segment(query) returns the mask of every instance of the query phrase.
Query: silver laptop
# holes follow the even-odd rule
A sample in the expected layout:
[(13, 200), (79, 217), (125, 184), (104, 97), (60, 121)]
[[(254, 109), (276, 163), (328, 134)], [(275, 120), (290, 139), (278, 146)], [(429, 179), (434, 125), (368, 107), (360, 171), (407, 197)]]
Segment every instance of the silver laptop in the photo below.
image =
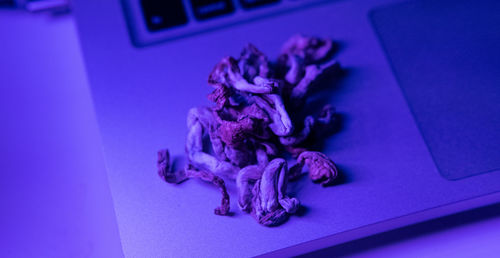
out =
[[(303, 0), (117, 0), (74, 0), (74, 9), (88, 76), (103, 143), (108, 175), (124, 254), (128, 257), (197, 257), (286, 256), (298, 255), (410, 224), (500, 201), (500, 93), (497, 74), (499, 36), (491, 28), (497, 28), (499, 4), (488, 1), (437, 1), (349, 0), (325, 1)], [(167, 184), (158, 177), (156, 171), (156, 152), (166, 147), (174, 157), (183, 157), (186, 134), (186, 114), (191, 107), (211, 104), (207, 97), (211, 90), (207, 83), (208, 73), (223, 56), (239, 56), (241, 49), (249, 41), (272, 59), (277, 57), (282, 43), (297, 33), (331, 39), (340, 46), (335, 58), (347, 72), (341, 81), (323, 96), (327, 102), (335, 106), (342, 119), (342, 128), (334, 135), (324, 139), (323, 151), (337, 163), (342, 176), (335, 186), (321, 187), (304, 177), (289, 186), (289, 192), (301, 200), (302, 211), (277, 228), (264, 227), (238, 208), (234, 183), (227, 182), (233, 216), (217, 216), (212, 213), (220, 198), (218, 191), (211, 185), (192, 179), (178, 185)]]

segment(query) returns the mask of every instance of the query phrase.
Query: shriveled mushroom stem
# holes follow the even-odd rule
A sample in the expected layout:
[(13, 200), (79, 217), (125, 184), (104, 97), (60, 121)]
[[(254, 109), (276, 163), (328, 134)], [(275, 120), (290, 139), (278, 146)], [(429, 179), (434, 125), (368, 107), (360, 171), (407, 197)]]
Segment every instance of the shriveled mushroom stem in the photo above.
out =
[(324, 137), (326, 134), (331, 133), (334, 127), (335, 119), (335, 108), (327, 104), (322, 109), (319, 114), (316, 118), (312, 116), (307, 116), (304, 121), (304, 126), (300, 132), (296, 132), (289, 136), (279, 137), (280, 143), (286, 147), (295, 147), (301, 144), (307, 140), (312, 133), (316, 138)]
[(327, 75), (335, 72), (339, 70), (340, 66), (337, 61), (333, 60), (321, 65), (314, 64), (306, 66), (305, 71), (304, 77), (300, 81), (293, 89), (291, 95), (292, 100), (296, 101), (301, 100), (308, 95), (309, 92), (314, 85), (315, 81), (321, 76)]
[(289, 68), (285, 76), (285, 80), (289, 83), (293, 85), (295, 85), (299, 82), (303, 75), (304, 67), (304, 60), (298, 56), (296, 55), (287, 54), (286, 57), (287, 61), (287, 65)]
[(288, 214), (296, 212), (300, 204), (296, 198), (290, 198), (286, 195), (287, 169), (287, 164), (285, 160), (281, 158), (277, 158), (269, 162), (264, 171), (261, 179), (256, 181), (253, 191), (253, 214), (260, 223), (267, 226), (274, 226), (279, 224), (288, 218)]
[(215, 67), (209, 77), (209, 83), (213, 85), (218, 85), (223, 84), (244, 92), (265, 94), (266, 93), (270, 93), (272, 90), (272, 85), (262, 84), (257, 85), (248, 82), (242, 75), (237, 62), (234, 58), (230, 57), (226, 57), (221, 60)]
[(251, 212), (252, 208), (252, 200), (253, 196), (252, 192), (255, 182), (261, 178), (263, 171), (262, 167), (255, 165), (251, 165), (253, 166), (248, 166), (240, 170), (236, 179), (236, 183), (239, 191), (239, 197), (238, 204), (241, 210), (247, 212), (247, 213)]
[(288, 113), (285, 108), (282, 98), (277, 94), (268, 94), (261, 96), (253, 96), (255, 103), (267, 112), (273, 122), (268, 126), (276, 136), (285, 136), (290, 135), (293, 131), (293, 125)]
[(289, 136), (281, 137), (280, 138), (280, 143), (284, 145), (285, 146), (291, 146), (299, 144), (305, 141), (309, 136), (312, 130), (315, 123), (315, 119), (311, 116), (307, 116), (304, 121), (304, 126), (303, 128), (298, 134)]
[(215, 208), (214, 213), (217, 215), (228, 215), (230, 206), (230, 198), (226, 188), (224, 180), (210, 172), (202, 170), (197, 170), (192, 167), (188, 165), (185, 170), (185, 173), (188, 178), (199, 178), (206, 182), (210, 182), (219, 188), (222, 194), (221, 205), (220, 207)]
[(263, 94), (270, 93), (272, 90), (272, 85), (264, 84), (256, 85), (258, 84), (252, 84), (248, 82), (242, 77), (235, 74), (230, 74), (230, 79), (231, 77), (233, 83), (232, 85), (235, 89), (246, 92), (251, 93)]
[(186, 151), (188, 159), (193, 166), (199, 169), (211, 172), (217, 175), (224, 176), (234, 179), (236, 168), (228, 162), (222, 161), (207, 153), (203, 152), (203, 142), (204, 128), (208, 128), (210, 124), (210, 121), (214, 121), (212, 112), (210, 112), (206, 109), (200, 108), (192, 108), (188, 115), (188, 127), (189, 129), (186, 144)]
[(178, 184), (186, 180), (187, 178), (183, 170), (176, 171), (172, 171), (172, 168), (170, 162), (170, 155), (168, 150), (167, 149), (163, 149), (163, 150), (158, 151), (158, 159), (157, 161), (158, 173), (161, 178), (167, 182), (170, 183)]

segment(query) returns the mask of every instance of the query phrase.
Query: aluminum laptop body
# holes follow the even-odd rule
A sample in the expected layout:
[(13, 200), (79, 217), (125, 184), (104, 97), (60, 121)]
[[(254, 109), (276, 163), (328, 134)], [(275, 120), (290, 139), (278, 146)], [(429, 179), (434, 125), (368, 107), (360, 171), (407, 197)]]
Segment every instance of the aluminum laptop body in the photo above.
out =
[[(426, 34), (427, 30), (404, 30), (404, 28), (420, 28), (420, 24), (408, 18), (404, 27), (397, 13), (408, 15), (429, 13), (428, 23), (435, 17), (453, 18), (431, 13), (438, 8), (427, 1), (406, 2), (387, 0), (378, 1), (370, 0), (330, 1), (284, 0), (254, 8), (233, 0), (233, 11), (207, 18), (187, 1), (181, 1), (185, 12), (170, 28), (165, 29), (164, 18), (146, 14), (140, 0), (73, 0), (82, 49), (102, 139), (111, 191), (124, 253), (127, 257), (226, 257), (268, 255), (290, 256), (304, 253), (436, 217), (500, 201), (500, 155), (497, 149), (485, 145), (498, 143), (499, 118), (455, 106), (459, 110), (442, 107), (448, 96), (463, 96), (452, 88), (459, 80), (450, 79), (444, 88), (418, 81), (443, 81), (439, 74), (450, 74), (454, 66), (431, 58), (441, 52), (430, 49), (406, 50), (421, 38), (431, 39), (439, 36), (412, 37), (413, 33)], [(301, 201), (304, 211), (279, 227), (269, 228), (259, 225), (253, 218), (237, 209), (235, 185), (228, 182), (233, 216), (217, 216), (212, 213), (220, 198), (218, 191), (211, 185), (193, 180), (177, 185), (166, 184), (156, 175), (156, 151), (168, 147), (174, 156), (183, 156), (186, 133), (186, 115), (190, 107), (211, 104), (206, 97), (212, 90), (206, 83), (209, 72), (221, 58), (228, 55), (237, 56), (246, 42), (251, 42), (272, 59), (276, 58), (284, 41), (296, 33), (331, 38), (341, 46), (335, 57), (348, 72), (341, 82), (323, 97), (334, 106), (342, 117), (342, 129), (332, 137), (326, 138), (324, 152), (337, 163), (343, 176), (341, 182), (331, 187), (320, 187), (305, 177), (291, 185), (289, 191)], [(497, 98), (499, 90), (471, 97), (470, 103), (493, 103), (481, 107), (492, 112), (499, 107), (489, 100), (476, 101), (482, 97)], [(426, 63), (444, 68), (431, 79), (428, 71), (419, 75), (416, 71), (427, 71)], [(464, 126), (454, 126), (453, 121), (461, 121), (463, 116), (475, 118)], [(495, 77), (483, 69), (477, 69), (483, 75), (475, 79)], [(487, 91), (486, 82), (477, 87), (479, 93)], [(463, 8), (455, 11), (463, 14), (468, 3), (462, 2)], [(494, 61), (475, 60), (495, 66)], [(413, 59), (405, 57), (411, 52)], [(476, 147), (477, 142), (487, 142)]]

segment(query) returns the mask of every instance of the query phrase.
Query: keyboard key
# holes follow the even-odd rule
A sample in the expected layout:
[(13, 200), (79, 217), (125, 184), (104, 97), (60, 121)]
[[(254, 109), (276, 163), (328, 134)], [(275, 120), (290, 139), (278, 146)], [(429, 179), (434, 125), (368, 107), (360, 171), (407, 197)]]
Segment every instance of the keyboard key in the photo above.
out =
[(186, 24), (188, 20), (184, 6), (182, 0), (164, 0), (166, 1), (158, 0), (141, 0), (141, 5), (144, 16), (148, 30), (153, 32), (169, 28)]
[(191, 3), (194, 15), (198, 20), (203, 20), (226, 14), (233, 13), (234, 9), (233, 3), (229, 0), (191, 0)]
[(240, 0), (242, 7), (247, 9), (252, 8), (258, 7), (264, 5), (275, 3), (281, 1), (279, 0)]

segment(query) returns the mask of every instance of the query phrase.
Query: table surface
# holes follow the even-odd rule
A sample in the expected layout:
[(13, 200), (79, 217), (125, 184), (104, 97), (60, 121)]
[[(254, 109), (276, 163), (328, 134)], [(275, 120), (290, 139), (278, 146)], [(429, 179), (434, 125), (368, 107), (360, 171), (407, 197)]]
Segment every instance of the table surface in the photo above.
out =
[[(0, 181), (0, 204), (5, 208), (0, 224), (4, 230), (0, 248), (0, 253), (12, 257), (23, 256), (77, 256), (112, 257), (120, 254), (118, 236), (109, 190), (105, 184), (107, 178), (102, 178), (105, 167), (100, 153), (99, 138), (96, 126), (73, 18), (69, 15), (55, 16), (44, 14), (30, 14), (14, 10), (0, 10), (0, 50), (2, 54), (0, 60), (0, 115), (2, 122), (0, 171), (9, 179)], [(323, 250), (312, 254), (370, 257), (437, 257), (450, 256), (457, 257), (496, 256), (500, 251), (500, 205), (494, 205), (392, 231)], [(61, 178), (66, 178), (65, 185), (60, 186)]]

